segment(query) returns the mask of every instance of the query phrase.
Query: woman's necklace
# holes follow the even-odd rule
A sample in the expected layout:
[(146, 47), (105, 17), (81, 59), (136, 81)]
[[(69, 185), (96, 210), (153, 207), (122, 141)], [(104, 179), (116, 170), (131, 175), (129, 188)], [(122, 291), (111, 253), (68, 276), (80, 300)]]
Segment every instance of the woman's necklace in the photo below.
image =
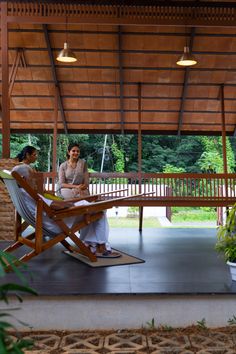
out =
[(77, 161), (71, 161), (69, 160), (68, 162), (70, 167), (74, 169), (75, 169), (77, 165)]

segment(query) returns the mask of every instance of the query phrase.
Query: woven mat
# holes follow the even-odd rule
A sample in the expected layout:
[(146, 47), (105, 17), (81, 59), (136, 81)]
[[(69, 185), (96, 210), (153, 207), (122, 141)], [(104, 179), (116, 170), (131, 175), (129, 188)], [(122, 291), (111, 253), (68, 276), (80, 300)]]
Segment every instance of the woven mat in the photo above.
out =
[(115, 266), (126, 265), (142, 263), (146, 262), (144, 260), (125, 253), (120, 251), (121, 250), (113, 249), (115, 251), (119, 252), (122, 256), (118, 258), (97, 258), (97, 262), (91, 262), (87, 257), (77, 253), (72, 253), (68, 251), (62, 251), (66, 254), (90, 266), (95, 268), (100, 267)]

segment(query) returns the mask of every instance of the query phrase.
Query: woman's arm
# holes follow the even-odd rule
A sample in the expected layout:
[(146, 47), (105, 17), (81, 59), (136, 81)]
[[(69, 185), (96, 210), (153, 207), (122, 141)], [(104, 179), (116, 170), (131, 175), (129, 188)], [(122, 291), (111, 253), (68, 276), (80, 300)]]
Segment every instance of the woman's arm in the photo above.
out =
[(89, 188), (89, 174), (87, 164), (88, 163), (84, 162), (84, 181), (85, 189)]
[(61, 188), (73, 188), (73, 185), (72, 185), (68, 183), (67, 184), (66, 177), (65, 173), (66, 167), (65, 163), (62, 163), (59, 168), (59, 175), (58, 173), (59, 180), (59, 184)]

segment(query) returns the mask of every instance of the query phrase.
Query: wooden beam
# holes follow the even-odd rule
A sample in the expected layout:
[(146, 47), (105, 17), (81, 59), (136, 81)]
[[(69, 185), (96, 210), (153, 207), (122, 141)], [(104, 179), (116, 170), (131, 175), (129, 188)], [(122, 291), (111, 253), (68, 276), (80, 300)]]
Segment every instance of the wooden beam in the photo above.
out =
[[(95, 85), (119, 85), (119, 81), (102, 81), (80, 80), (72, 80), (74, 81), (66, 80), (58, 80), (59, 84), (63, 83), (68, 84), (66, 83), (71, 84), (71, 83), (75, 84), (88, 85), (86, 84)], [(167, 82), (156, 82), (152, 81), (154, 82), (142, 82), (142, 86), (156, 86), (154, 87), (163, 86), (168, 86), (183, 87), (183, 82), (176, 82), (178, 83), (172, 82), (173, 83)], [(209, 87), (219, 87), (219, 83), (215, 82), (211, 83), (205, 82), (189, 82), (187, 86), (196, 87), (204, 86)], [(24, 80), (15, 80), (15, 83), (28, 83), (51, 84), (49, 83), (54, 84), (54, 80), (34, 80), (28, 79), (30, 80), (26, 80), (22, 79)], [(138, 84), (134, 81), (125, 81), (124, 80), (123, 85), (132, 86), (136, 87), (137, 85)], [(224, 83), (225, 88), (226, 87), (236, 87), (236, 83)], [(1, 83), (3, 81), (1, 80), (0, 80)]]
[(124, 24), (135, 25), (159, 25), (202, 26), (235, 26), (236, 10), (234, 3), (216, 2), (180, 1), (181, 2), (163, 1), (132, 2), (132, 4), (127, 0), (124, 5), (124, 1), (120, 2), (110, 1), (95, 3), (97, 2), (82, 3), (79, 1), (55, 2), (49, 1), (40, 3), (24, 1), (8, 1), (8, 21), (12, 23), (27, 23), (42, 24), (65, 23), (65, 18), (68, 18), (68, 23), (104, 24), (111, 24), (120, 25)]
[(59, 98), (58, 88), (59, 87), (55, 86), (54, 91), (54, 113), (53, 132), (53, 157), (52, 166), (52, 170), (56, 175), (57, 169), (57, 133), (58, 113), (58, 96)]
[[(147, 32), (138, 31), (134, 31), (128, 30), (130, 31), (123, 31), (122, 34), (124, 36), (141, 36), (172, 37), (185, 37), (187, 33), (183, 32), (164, 32), (166, 31), (156, 32), (149, 31)], [(75, 34), (80, 35), (80, 34), (98, 35), (102, 34), (103, 35), (112, 35), (112, 34), (116, 35), (118, 31), (112, 30), (102, 30), (104, 29), (92, 30), (69, 29), (70, 34)], [(236, 38), (236, 33), (215, 33), (206, 32), (202, 33), (196, 33), (196, 37), (207, 37)], [(8, 32), (17, 33), (42, 33), (44, 30), (33, 28), (12, 28), (8, 30)], [(67, 30), (57, 29), (48, 29), (48, 34), (64, 34)]]
[(65, 134), (68, 134), (68, 132), (65, 114), (62, 100), (60, 90), (60, 86), (57, 77), (54, 61), (51, 47), (50, 40), (47, 29), (47, 27), (44, 23), (43, 27), (45, 39), (50, 60), (51, 65), (51, 69), (53, 80), (54, 83), (57, 88), (58, 100), (58, 102), (61, 114), (63, 124), (65, 132)]
[[(141, 83), (138, 83), (138, 173), (139, 189), (139, 193), (142, 193), (142, 100), (142, 88)], [(142, 231), (143, 217), (143, 208), (141, 205), (139, 208), (139, 229), (140, 233)]]
[(9, 79), (8, 56), (8, 35), (7, 12), (7, 1), (2, 1), (1, 4), (1, 51), (2, 73), (2, 158), (10, 158), (10, 115), (9, 98), (8, 94), (9, 90)]
[[(64, 110), (67, 112), (107, 112), (111, 113), (120, 112), (120, 109), (105, 109), (107, 108), (102, 109), (74, 108), (68, 108)], [(43, 111), (48, 112), (53, 111), (53, 108), (40, 108), (42, 107), (37, 108), (29, 107), (25, 108), (13, 108), (9, 110), (12, 111), (18, 112), (25, 111), (33, 111), (31, 112)], [(180, 111), (181, 110), (173, 109), (142, 109), (141, 113), (179, 113)], [(184, 110), (183, 113), (187, 113), (206, 114), (217, 114), (221, 113), (221, 110), (210, 110), (212, 111), (206, 110)], [(139, 109), (125, 109), (124, 112), (139, 112)], [(236, 111), (225, 111), (225, 113), (231, 114), (235, 114), (236, 112)], [(201, 123), (204, 124), (206, 123)]]
[(141, 92), (142, 88), (141, 83), (138, 83), (138, 164), (139, 182), (139, 193), (141, 193), (141, 184), (142, 162), (142, 107), (141, 96), (142, 96)]
[[(68, 98), (85, 99), (89, 98), (90, 99), (118, 99), (121, 97), (118, 95), (93, 95), (95, 94), (89, 95), (72, 95), (74, 94), (69, 95), (65, 94), (66, 95), (61, 95), (62, 98)], [(146, 96), (142, 96), (142, 100), (154, 100), (152, 99), (159, 100), (181, 100), (182, 96), (174, 96), (170, 97), (164, 96), (158, 96), (154, 95), (152, 96), (148, 95)], [(186, 97), (186, 100), (198, 100), (205, 101), (216, 101), (220, 100), (220, 96), (212, 97), (204, 97), (195, 96), (191, 97)], [(35, 98), (35, 94), (30, 94), (26, 93), (28, 94), (15, 94), (11, 95), (11, 97), (16, 98)], [(54, 95), (48, 94), (41, 94), (37, 95), (37, 99), (44, 98), (54, 98)], [(139, 97), (136, 95), (123, 95), (124, 99), (136, 99)], [(235, 98), (231, 97), (225, 97), (225, 101), (235, 101)], [(2, 95), (0, 93), (0, 99)]]
[[(104, 65), (87, 65), (89, 66), (83, 65), (59, 65), (55, 64), (55, 68), (72, 69), (81, 69), (92, 70), (97, 69), (102, 70), (100, 69), (107, 70), (119, 70), (119, 66), (115, 66), (111, 65), (112, 66)], [(130, 70), (131, 71), (141, 71), (139, 70), (146, 71), (184, 71), (184, 68), (178, 67), (152, 67), (132, 66), (123, 66), (122, 69), (124, 71)], [(215, 72), (236, 72), (236, 68), (228, 68), (224, 67), (218, 68), (207, 68), (209, 67), (202, 68), (198, 68), (195, 67), (191, 68), (192, 73), (193, 72), (210, 72), (208, 71)], [(50, 68), (51, 66), (52, 65), (44, 64), (30, 64), (32, 65), (27, 65), (28, 68)], [(236, 51), (235, 54), (236, 56)]]
[[(123, 53), (121, 54), (128, 54), (161, 55), (172, 55), (174, 56), (182, 54), (182, 50), (161, 50), (155, 49), (157, 50), (151, 49), (150, 50), (144, 49), (124, 49), (120, 51)], [(201, 55), (224, 56), (234, 56), (236, 55), (236, 51), (232, 51), (232, 50), (227, 52), (223, 51), (196, 50), (192, 51), (193, 54)], [(74, 51), (78, 53), (118, 53), (118, 49), (100, 49), (80, 48), (70, 48)], [(47, 48), (35, 46), (36, 47), (26, 48), (24, 49), (29, 52), (33, 52), (37, 51), (39, 52), (43, 52), (47, 51)], [(13, 46), (8, 49), (13, 51), (17, 49), (17, 47)], [(52, 51), (58, 51), (62, 48), (58, 48), (54, 47)], [(201, 68), (195, 68), (195, 70), (201, 70)], [(73, 65), (73, 67), (77, 67), (80, 65)], [(158, 67), (156, 67), (156, 70), (158, 70)], [(173, 67), (173, 70), (177, 68)], [(179, 71), (182, 68), (178, 68)], [(218, 69), (221, 70), (221, 68)]]

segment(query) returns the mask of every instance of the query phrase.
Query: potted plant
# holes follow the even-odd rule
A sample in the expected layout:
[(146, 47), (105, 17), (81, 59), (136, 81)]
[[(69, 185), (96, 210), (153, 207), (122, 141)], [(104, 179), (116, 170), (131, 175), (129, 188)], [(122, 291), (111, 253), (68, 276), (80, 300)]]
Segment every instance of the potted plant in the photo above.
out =
[(223, 254), (226, 261), (230, 268), (232, 279), (236, 281), (236, 203), (230, 210), (226, 218), (225, 224), (220, 226), (219, 227), (217, 234), (217, 240), (216, 247), (215, 247), (217, 251)]

